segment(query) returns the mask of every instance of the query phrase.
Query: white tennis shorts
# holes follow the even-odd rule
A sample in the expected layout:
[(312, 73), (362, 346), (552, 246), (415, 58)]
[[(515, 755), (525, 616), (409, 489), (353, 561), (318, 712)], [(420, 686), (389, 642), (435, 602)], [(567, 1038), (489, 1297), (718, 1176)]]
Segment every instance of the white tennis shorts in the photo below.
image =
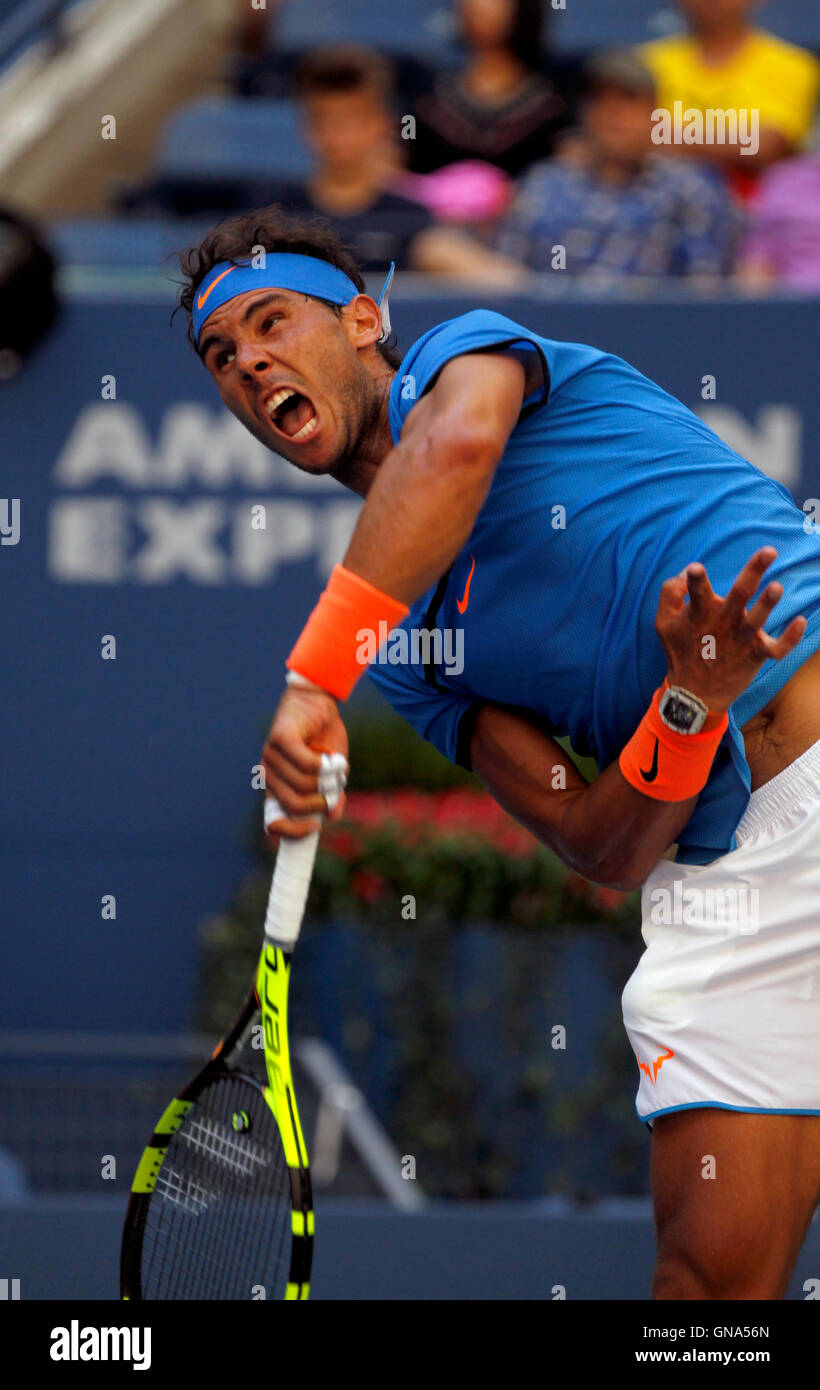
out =
[(753, 794), (736, 832), (737, 849), (702, 867), (660, 860), (642, 888), (642, 932), (646, 948), (622, 995), (623, 1018), (641, 1073), (635, 1108), (643, 1121), (686, 1108), (713, 1107), (751, 1112), (820, 1114), (820, 741)]

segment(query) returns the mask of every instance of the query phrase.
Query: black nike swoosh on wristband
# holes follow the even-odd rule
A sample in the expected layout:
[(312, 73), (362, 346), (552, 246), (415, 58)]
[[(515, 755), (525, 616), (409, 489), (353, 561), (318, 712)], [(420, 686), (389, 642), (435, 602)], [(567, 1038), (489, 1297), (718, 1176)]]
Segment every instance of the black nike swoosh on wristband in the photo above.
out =
[(648, 771), (640, 769), (641, 777), (647, 782), (652, 782), (657, 778), (658, 769), (659, 740), (656, 736), (652, 765)]

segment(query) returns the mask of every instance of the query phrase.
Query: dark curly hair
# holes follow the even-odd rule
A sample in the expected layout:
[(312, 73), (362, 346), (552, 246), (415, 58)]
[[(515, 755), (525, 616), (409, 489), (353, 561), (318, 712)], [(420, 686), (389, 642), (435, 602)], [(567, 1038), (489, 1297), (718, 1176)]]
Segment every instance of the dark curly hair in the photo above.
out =
[[(261, 246), (270, 253), (282, 252), (316, 257), (340, 269), (362, 293), (366, 293), (364, 281), (354, 259), (328, 224), (317, 218), (296, 218), (277, 205), (271, 205), (247, 214), (224, 220), (211, 229), (199, 244), (179, 252), (180, 267), (186, 280), (179, 292), (177, 309), (182, 309), (188, 316), (187, 335), (194, 349), (198, 351), (192, 323), (193, 302), (198, 287), (214, 265), (222, 261), (238, 261), (249, 256), (253, 247)], [(380, 354), (391, 367), (397, 368), (402, 359), (393, 342), (377, 344)], [(321, 300), (331, 310), (339, 316), (339, 306)]]

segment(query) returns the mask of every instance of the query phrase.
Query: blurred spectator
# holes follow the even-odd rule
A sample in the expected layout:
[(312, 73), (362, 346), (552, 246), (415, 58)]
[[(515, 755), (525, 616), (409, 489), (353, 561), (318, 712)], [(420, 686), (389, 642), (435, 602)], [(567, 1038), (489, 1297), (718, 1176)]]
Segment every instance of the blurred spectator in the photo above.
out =
[(742, 256), (741, 277), (751, 289), (774, 283), (803, 290), (820, 291), (820, 149), (815, 153), (786, 161), (771, 169), (761, 178), (752, 208), (752, 225)]
[(278, 16), (280, 0), (267, 0), (260, 6), (258, 2), (255, 6), (251, 0), (234, 0), (235, 12), (235, 35), (237, 47), (241, 54), (250, 55), (264, 54), (271, 44)]
[(24, 360), (48, 331), (56, 316), (58, 305), (54, 284), (55, 262), (34, 224), (7, 207), (0, 207), (0, 380), (12, 378), (20, 369)]
[(461, 160), (486, 160), (515, 177), (534, 161), (552, 153), (558, 133), (569, 122), (566, 104), (547, 77), (537, 70), (542, 60), (541, 40), (542, 0), (457, 0), (456, 8), (469, 56), (462, 70), (440, 75), (430, 93), (418, 98), (415, 139), (408, 140), (408, 161), (413, 172), (426, 173)]
[(390, 65), (378, 54), (351, 45), (317, 50), (304, 58), (296, 73), (296, 93), (302, 107), (308, 142), (316, 158), (315, 170), (305, 184), (284, 183), (260, 189), (254, 203), (279, 202), (295, 215), (321, 214), (345, 241), (364, 270), (380, 267), (394, 259), (398, 270), (412, 266), (414, 241), (433, 224), (430, 212), (419, 203), (387, 188), (397, 169), (396, 121), (391, 109), (392, 86)]
[(813, 54), (753, 26), (751, 16), (759, 0), (679, 0), (691, 33), (642, 45), (640, 52), (657, 79), (659, 107), (673, 112), (675, 102), (681, 102), (683, 110), (726, 110), (759, 114), (758, 151), (742, 153), (739, 144), (674, 145), (674, 154), (693, 155), (730, 169), (733, 189), (741, 196), (749, 195), (760, 172), (801, 145), (809, 134), (820, 90), (820, 64)]
[[(363, 271), (383, 271), (392, 259), (398, 268), (493, 282), (503, 289), (521, 279), (521, 267), (505, 261), (455, 226), (440, 226), (427, 206), (404, 193), (397, 120), (392, 108), (392, 68), (377, 52), (351, 45), (314, 50), (297, 68), (296, 89), (315, 163), (314, 172), (303, 182), (246, 176), (213, 180), (160, 175), (117, 195), (121, 208), (142, 214), (216, 218), (276, 203), (295, 216), (321, 216), (349, 248)], [(467, 181), (477, 220), (497, 196), (496, 184), (477, 201), (474, 178)], [(459, 197), (450, 187), (447, 198)]]
[(644, 64), (630, 51), (614, 51), (591, 61), (581, 131), (566, 157), (541, 162), (529, 172), (497, 238), (498, 251), (536, 270), (564, 269), (560, 248), (565, 248), (566, 273), (608, 280), (624, 276), (716, 276), (730, 273), (737, 234), (737, 217), (721, 178), (688, 162), (669, 160), (657, 154), (651, 143), (650, 118), (655, 102), (654, 78)]
[(437, 226), (428, 208), (390, 188), (401, 178), (396, 119), (391, 108), (391, 66), (376, 53), (352, 46), (316, 50), (299, 65), (296, 90), (303, 107), (308, 141), (317, 159), (315, 171), (306, 183), (258, 187), (253, 203), (278, 202), (294, 215), (321, 214), (351, 250), (362, 270), (381, 269), (393, 259), (397, 268), (458, 275), (484, 266), (482, 248), (454, 229)]

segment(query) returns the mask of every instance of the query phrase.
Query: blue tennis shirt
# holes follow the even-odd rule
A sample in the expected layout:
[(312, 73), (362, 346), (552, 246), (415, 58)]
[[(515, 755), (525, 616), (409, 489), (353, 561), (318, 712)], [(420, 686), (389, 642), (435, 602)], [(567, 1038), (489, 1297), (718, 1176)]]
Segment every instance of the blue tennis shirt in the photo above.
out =
[(370, 665), (369, 674), (390, 704), (451, 761), (459, 761), (459, 722), (480, 703), (495, 702), (534, 712), (602, 768), (614, 761), (637, 727), (668, 667), (654, 624), (661, 583), (693, 561), (704, 562), (714, 590), (724, 595), (752, 552), (769, 543), (779, 552), (765, 579), (781, 581), (785, 592), (766, 630), (777, 636), (797, 613), (806, 615), (809, 626), (797, 649), (781, 662), (768, 662), (730, 710), (729, 724), (694, 812), (679, 838), (678, 862), (704, 864), (736, 847), (735, 830), (750, 797), (750, 775), (740, 730), (820, 644), (820, 539), (786, 489), (730, 449), (690, 410), (620, 358), (586, 345), (550, 340), (493, 311), (477, 310), (438, 325), (412, 345), (395, 377), (390, 396), (390, 426), (396, 443), (409, 412), (451, 358), (478, 351), (536, 352), (543, 370), (543, 386), (527, 398), (469, 538), (445, 579), (417, 600), (402, 627), (463, 630), (463, 670), (453, 660), (425, 666), (422, 660)]

